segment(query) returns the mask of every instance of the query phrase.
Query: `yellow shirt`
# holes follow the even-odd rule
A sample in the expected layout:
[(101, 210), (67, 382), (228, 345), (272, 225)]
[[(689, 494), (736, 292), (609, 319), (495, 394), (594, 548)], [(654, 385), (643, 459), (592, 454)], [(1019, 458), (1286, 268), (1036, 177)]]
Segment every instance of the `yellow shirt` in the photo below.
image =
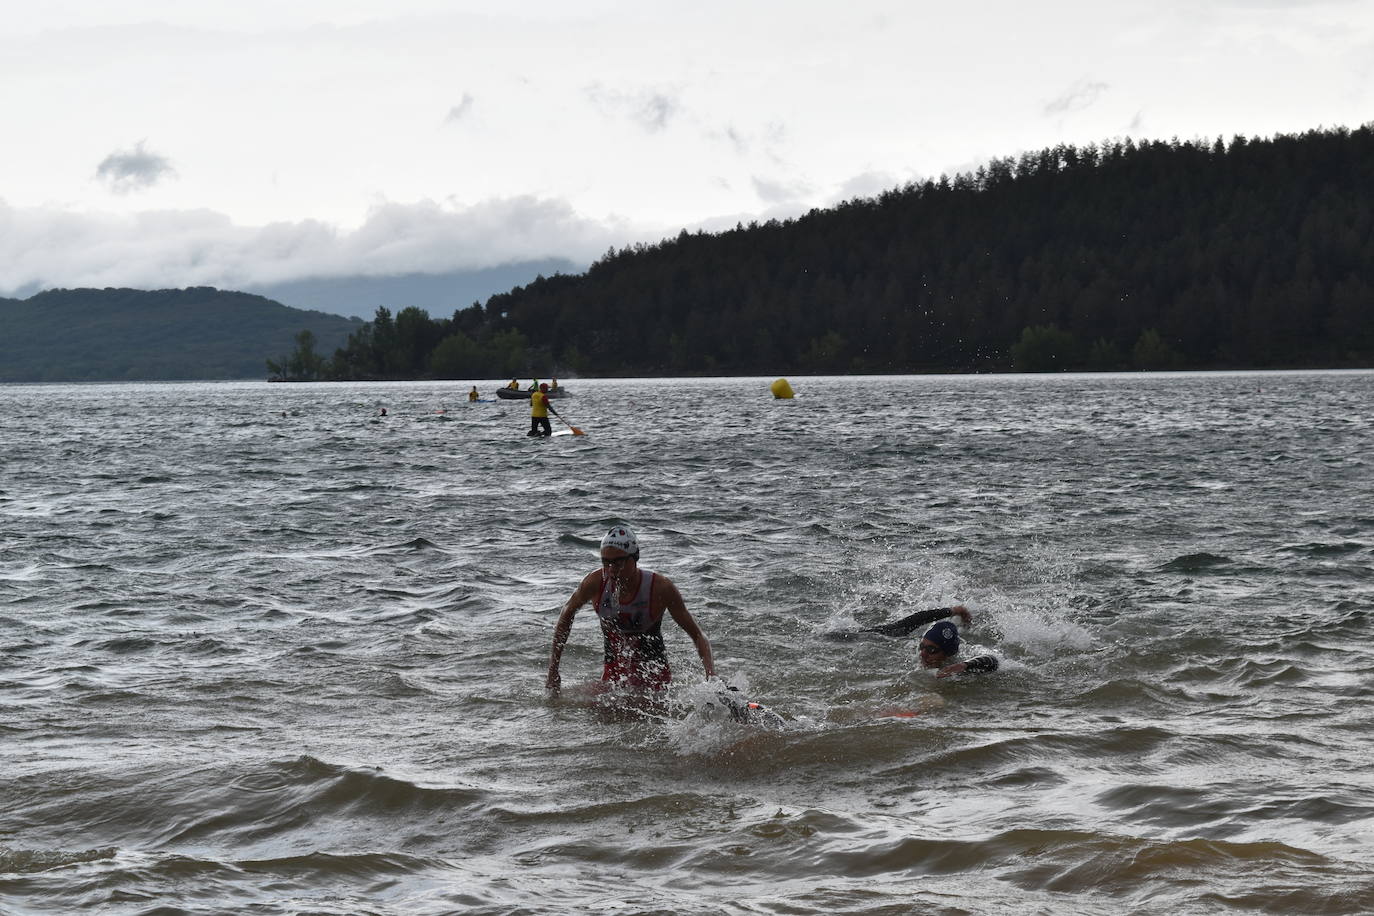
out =
[(548, 418), (549, 401), (547, 396), (544, 392), (536, 390), (532, 393), (530, 398), (531, 404), (531, 417), (536, 418)]

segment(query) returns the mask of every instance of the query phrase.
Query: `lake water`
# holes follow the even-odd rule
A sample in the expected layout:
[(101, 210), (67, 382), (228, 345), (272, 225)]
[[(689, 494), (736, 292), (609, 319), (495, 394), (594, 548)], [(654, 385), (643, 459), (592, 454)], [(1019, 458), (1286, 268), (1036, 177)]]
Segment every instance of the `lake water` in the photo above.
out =
[[(0, 387), (0, 905), (4, 914), (891, 913), (1365, 913), (1374, 911), (1374, 647), (1374, 373), (1358, 372), (1083, 376), (792, 378), (797, 400), (773, 401), (767, 379), (571, 380), (559, 410), (589, 435), (527, 440), (528, 405), (466, 402), (467, 383), (276, 385), (252, 383)], [(676, 681), (662, 713), (579, 689), (600, 676), (600, 636), (590, 609), (579, 614), (562, 666), (565, 695), (551, 700), (543, 688), (553, 622), (612, 522), (638, 529), (645, 566), (671, 576), (714, 647), (719, 674), (785, 717), (783, 730), (754, 729), (708, 715), (701, 665), (682, 631), (664, 625)], [(914, 639), (829, 642), (824, 633), (959, 601), (974, 611), (965, 649), (999, 656), (995, 674), (936, 680), (916, 662)]]

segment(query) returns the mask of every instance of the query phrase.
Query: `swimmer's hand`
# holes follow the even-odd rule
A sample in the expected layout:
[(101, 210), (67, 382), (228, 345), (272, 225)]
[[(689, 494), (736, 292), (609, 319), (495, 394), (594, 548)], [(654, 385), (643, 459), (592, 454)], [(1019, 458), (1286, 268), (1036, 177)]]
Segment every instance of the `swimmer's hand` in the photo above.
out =
[(944, 678), (963, 673), (967, 667), (967, 662), (958, 662), (940, 669), (935, 676), (938, 678)]
[(972, 623), (972, 615), (964, 605), (957, 605), (950, 608), (951, 616), (959, 616), (966, 627)]

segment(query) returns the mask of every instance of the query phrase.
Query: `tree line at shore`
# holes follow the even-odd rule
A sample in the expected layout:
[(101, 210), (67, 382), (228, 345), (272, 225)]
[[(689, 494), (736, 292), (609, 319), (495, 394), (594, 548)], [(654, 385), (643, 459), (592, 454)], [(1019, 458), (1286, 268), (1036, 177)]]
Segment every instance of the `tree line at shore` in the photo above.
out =
[(329, 357), (316, 353), (310, 335), (298, 336), (296, 352), (268, 366), (283, 377), (333, 379), (484, 378), (537, 374), (648, 375), (1337, 367), (1374, 365), (1374, 124), (1265, 138), (1204, 141), (1112, 141), (1081, 147), (1063, 145), (992, 162), (970, 174), (918, 182), (792, 219), (742, 225), (721, 233), (697, 232), (608, 252), (581, 275), (556, 274), (437, 319), (418, 308), (382, 309)]

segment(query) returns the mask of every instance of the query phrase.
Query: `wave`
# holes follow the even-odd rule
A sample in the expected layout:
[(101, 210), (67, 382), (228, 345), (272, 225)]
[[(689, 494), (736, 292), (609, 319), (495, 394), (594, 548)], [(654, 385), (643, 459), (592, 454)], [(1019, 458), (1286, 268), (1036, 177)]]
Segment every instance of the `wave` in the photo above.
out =
[(1220, 567), (1230, 566), (1233, 562), (1229, 557), (1203, 552), (1198, 552), (1177, 557), (1159, 567), (1160, 571), (1167, 572), (1182, 572), (1193, 573), (1214, 570)]
[(1120, 786), (1100, 792), (1093, 798), (1096, 802), (1134, 822), (1151, 824), (1168, 828), (1190, 828), (1195, 830), (1206, 824), (1214, 828), (1250, 830), (1259, 822), (1292, 820), (1331, 825), (1357, 823), (1374, 817), (1374, 805), (1346, 796), (1315, 794), (1293, 799), (1257, 801), (1254, 795), (1239, 787), (1231, 794), (1218, 793), (1214, 788), (1143, 784)]
[(1335, 543), (1321, 542), (1312, 542), (1297, 544), (1285, 544), (1278, 548), (1279, 552), (1314, 558), (1339, 557), (1362, 553), (1374, 553), (1374, 547), (1367, 543), (1359, 541), (1343, 541)]
[(1119, 727), (1079, 732), (1051, 732), (1035, 735), (1021, 735), (965, 744), (946, 749), (934, 749), (921, 760), (884, 771), (884, 775), (901, 779), (943, 773), (983, 772), (1009, 766), (1023, 769), (1027, 766), (1043, 766), (1047, 760), (1062, 768), (1072, 759), (1093, 761), (1101, 765), (1102, 760), (1121, 760), (1124, 765), (1135, 766), (1147, 755), (1160, 749), (1177, 737), (1176, 733), (1159, 727)]
[(17, 849), (0, 845), (0, 875), (17, 875), (29, 874), (112, 858), (117, 854), (114, 846), (74, 851)]
[[(1054, 895), (1036, 901), (1023, 898), (994, 908), (997, 912), (1099, 912), (1091, 903), (1112, 901), (1114, 912), (1129, 904), (1153, 912), (1164, 898), (1172, 911), (1188, 911), (1190, 901), (1241, 894), (1274, 913), (1302, 887), (1310, 893), (1309, 904), (1291, 912), (1353, 912), (1351, 900), (1370, 899), (1374, 883), (1354, 869), (1340, 869), (1319, 853), (1277, 841), (1234, 841), (1198, 837), (1154, 838), (1084, 830), (1020, 828), (963, 836), (932, 827), (928, 836), (914, 835), (897, 823), (882, 831), (830, 811), (806, 809), (778, 812), (767, 820), (757, 817), (733, 833), (722, 849), (697, 849), (680, 867), (685, 873), (718, 873), (734, 865), (722, 850), (747, 859), (751, 878), (767, 875), (774, 884), (805, 877), (817, 884), (837, 884), (839, 875), (862, 886), (887, 888), (888, 894), (899, 894), (914, 911), (936, 912), (951, 908), (939, 901), (940, 889), (951, 891), (975, 874), (993, 877), (1026, 893)], [(611, 860), (616, 853), (597, 844), (585, 856), (590, 863)], [(797, 912), (825, 912), (814, 904)], [(1313, 882), (1313, 871), (1326, 873), (1321, 882)], [(929, 896), (912, 906), (913, 894)]]
[(11, 567), (0, 570), (0, 582), (31, 582), (41, 578), (40, 573), (43, 568), (41, 564), (35, 563), (30, 563)]
[(84, 816), (100, 824), (102, 830), (127, 842), (157, 847), (212, 844), (229, 848), (292, 838), (297, 842), (319, 836), (318, 831), (339, 818), (394, 818), (408, 823), (416, 818), (454, 816), (473, 810), (486, 800), (483, 791), (461, 787), (428, 787), (372, 770), (329, 764), (307, 755), (295, 760), (280, 762), (224, 780), (205, 780), (214, 770), (202, 770), (161, 787), (161, 792), (142, 791), (138, 799), (93, 798), (69, 815), (77, 825)]
[(37, 837), (60, 833), (95, 838), (103, 846), (152, 849), (190, 846), (226, 849), (259, 847), (264, 843), (315, 843), (334, 832), (334, 824), (378, 821), (394, 823), (403, 833), (449, 821), (461, 823), (476, 817), (489, 800), (486, 791), (466, 786), (427, 785), (375, 769), (344, 766), (305, 756), (234, 770), (209, 765), (190, 770), (178, 767), (157, 774), (143, 770), (101, 780), (76, 775), (27, 780), (29, 788), (23, 802), (10, 805), (7, 815), (15, 828)]
[[(1158, 891), (1160, 881), (1189, 885), (1194, 875), (1203, 870), (1217, 879), (1228, 870), (1240, 868), (1249, 876), (1263, 870), (1275, 875), (1286, 873), (1296, 878), (1310, 869), (1328, 864), (1321, 854), (1275, 841), (1235, 842), (1197, 838), (1171, 840), (1065, 831), (1012, 830), (980, 845), (984, 854), (1002, 858), (1011, 868), (1000, 876), (1024, 888), (1065, 893), (1093, 891), (1132, 896)], [(1010, 860), (1033, 857), (1035, 864), (1026, 867)]]
[[(145, 637), (118, 637), (99, 642), (93, 647), (101, 651), (117, 654), (128, 654), (148, 652), (159, 648), (163, 645), (161, 641)], [(84, 644), (78, 642), (79, 646)]]
[(337, 854), (319, 851), (257, 859), (214, 859), (201, 856), (107, 849), (88, 854), (39, 854), (41, 859), (53, 859), (56, 863), (43, 870), (22, 872), (9, 879), (0, 876), (0, 899), (15, 900), (23, 912), (36, 905), (53, 912), (107, 911), (162, 916), (193, 916), (211, 913), (247, 912), (285, 916), (304, 912), (342, 916), (360, 913), (438, 913), (439, 909), (417, 901), (397, 900), (396, 882), (446, 870), (456, 882), (458, 869), (442, 860), (389, 851)]
[(407, 541), (396, 544), (386, 545), (368, 549), (364, 553), (370, 556), (383, 555), (395, 553), (441, 553), (445, 551), (433, 542), (423, 537), (417, 537)]

